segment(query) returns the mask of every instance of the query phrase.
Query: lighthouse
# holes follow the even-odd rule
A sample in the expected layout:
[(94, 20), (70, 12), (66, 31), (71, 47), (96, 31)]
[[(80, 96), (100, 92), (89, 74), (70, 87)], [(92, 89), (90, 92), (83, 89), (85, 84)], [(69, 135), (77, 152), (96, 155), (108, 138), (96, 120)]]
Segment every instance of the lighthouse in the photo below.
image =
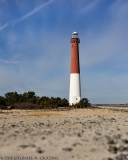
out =
[(72, 46), (71, 47), (71, 59), (70, 74), (70, 82), (69, 97), (69, 103), (70, 105), (75, 104), (79, 102), (81, 98), (81, 91), (80, 76), (80, 70), (79, 55), (79, 47), (80, 39), (78, 38), (78, 34), (77, 32), (73, 32), (72, 35), (71, 41), (70, 42)]

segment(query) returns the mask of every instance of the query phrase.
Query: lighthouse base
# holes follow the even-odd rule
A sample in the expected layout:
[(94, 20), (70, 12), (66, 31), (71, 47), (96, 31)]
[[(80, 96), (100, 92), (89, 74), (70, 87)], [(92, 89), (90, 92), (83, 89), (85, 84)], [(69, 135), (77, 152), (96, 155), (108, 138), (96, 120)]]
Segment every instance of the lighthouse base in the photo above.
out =
[(79, 102), (81, 98), (81, 93), (80, 78), (80, 74), (76, 73), (72, 73), (71, 75), (70, 73), (70, 89), (69, 93), (70, 91), (69, 96), (69, 103), (70, 105), (75, 104)]

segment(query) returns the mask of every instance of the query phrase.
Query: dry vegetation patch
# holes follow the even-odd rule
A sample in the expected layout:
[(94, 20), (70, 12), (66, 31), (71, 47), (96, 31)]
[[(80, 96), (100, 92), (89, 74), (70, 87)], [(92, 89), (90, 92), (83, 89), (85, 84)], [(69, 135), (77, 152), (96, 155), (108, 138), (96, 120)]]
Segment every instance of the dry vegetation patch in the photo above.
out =
[(29, 114), (26, 115), (29, 116), (61, 116), (63, 114), (52, 113), (44, 112), (46, 113), (42, 112), (33, 112)]
[(24, 110), (21, 114), (21, 116), (59, 116), (63, 114), (57, 113), (55, 111), (49, 110)]

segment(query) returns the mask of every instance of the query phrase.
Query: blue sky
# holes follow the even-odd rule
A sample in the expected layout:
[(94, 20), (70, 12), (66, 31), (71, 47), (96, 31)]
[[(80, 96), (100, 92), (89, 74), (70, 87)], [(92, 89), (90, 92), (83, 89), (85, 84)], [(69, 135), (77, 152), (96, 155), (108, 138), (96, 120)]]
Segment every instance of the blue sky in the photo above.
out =
[(35, 91), (36, 95), (43, 96), (67, 98), (68, 100), (69, 92), (70, 64), (71, 48), (70, 39), (73, 31), (78, 31), (81, 42), (79, 45), (81, 70), (81, 81), (82, 97), (87, 97), (91, 103), (128, 103), (128, 25), (128, 0), (57, 0), (0, 0), (0, 95), (3, 95), (8, 92), (17, 91), (19, 94), (27, 91)]

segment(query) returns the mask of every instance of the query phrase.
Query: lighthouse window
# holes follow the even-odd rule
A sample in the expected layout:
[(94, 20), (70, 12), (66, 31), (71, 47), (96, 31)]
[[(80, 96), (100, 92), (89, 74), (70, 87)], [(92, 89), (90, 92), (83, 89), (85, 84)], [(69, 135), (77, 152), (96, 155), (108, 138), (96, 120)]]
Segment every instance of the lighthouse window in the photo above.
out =
[(77, 101), (77, 98), (76, 99)]

